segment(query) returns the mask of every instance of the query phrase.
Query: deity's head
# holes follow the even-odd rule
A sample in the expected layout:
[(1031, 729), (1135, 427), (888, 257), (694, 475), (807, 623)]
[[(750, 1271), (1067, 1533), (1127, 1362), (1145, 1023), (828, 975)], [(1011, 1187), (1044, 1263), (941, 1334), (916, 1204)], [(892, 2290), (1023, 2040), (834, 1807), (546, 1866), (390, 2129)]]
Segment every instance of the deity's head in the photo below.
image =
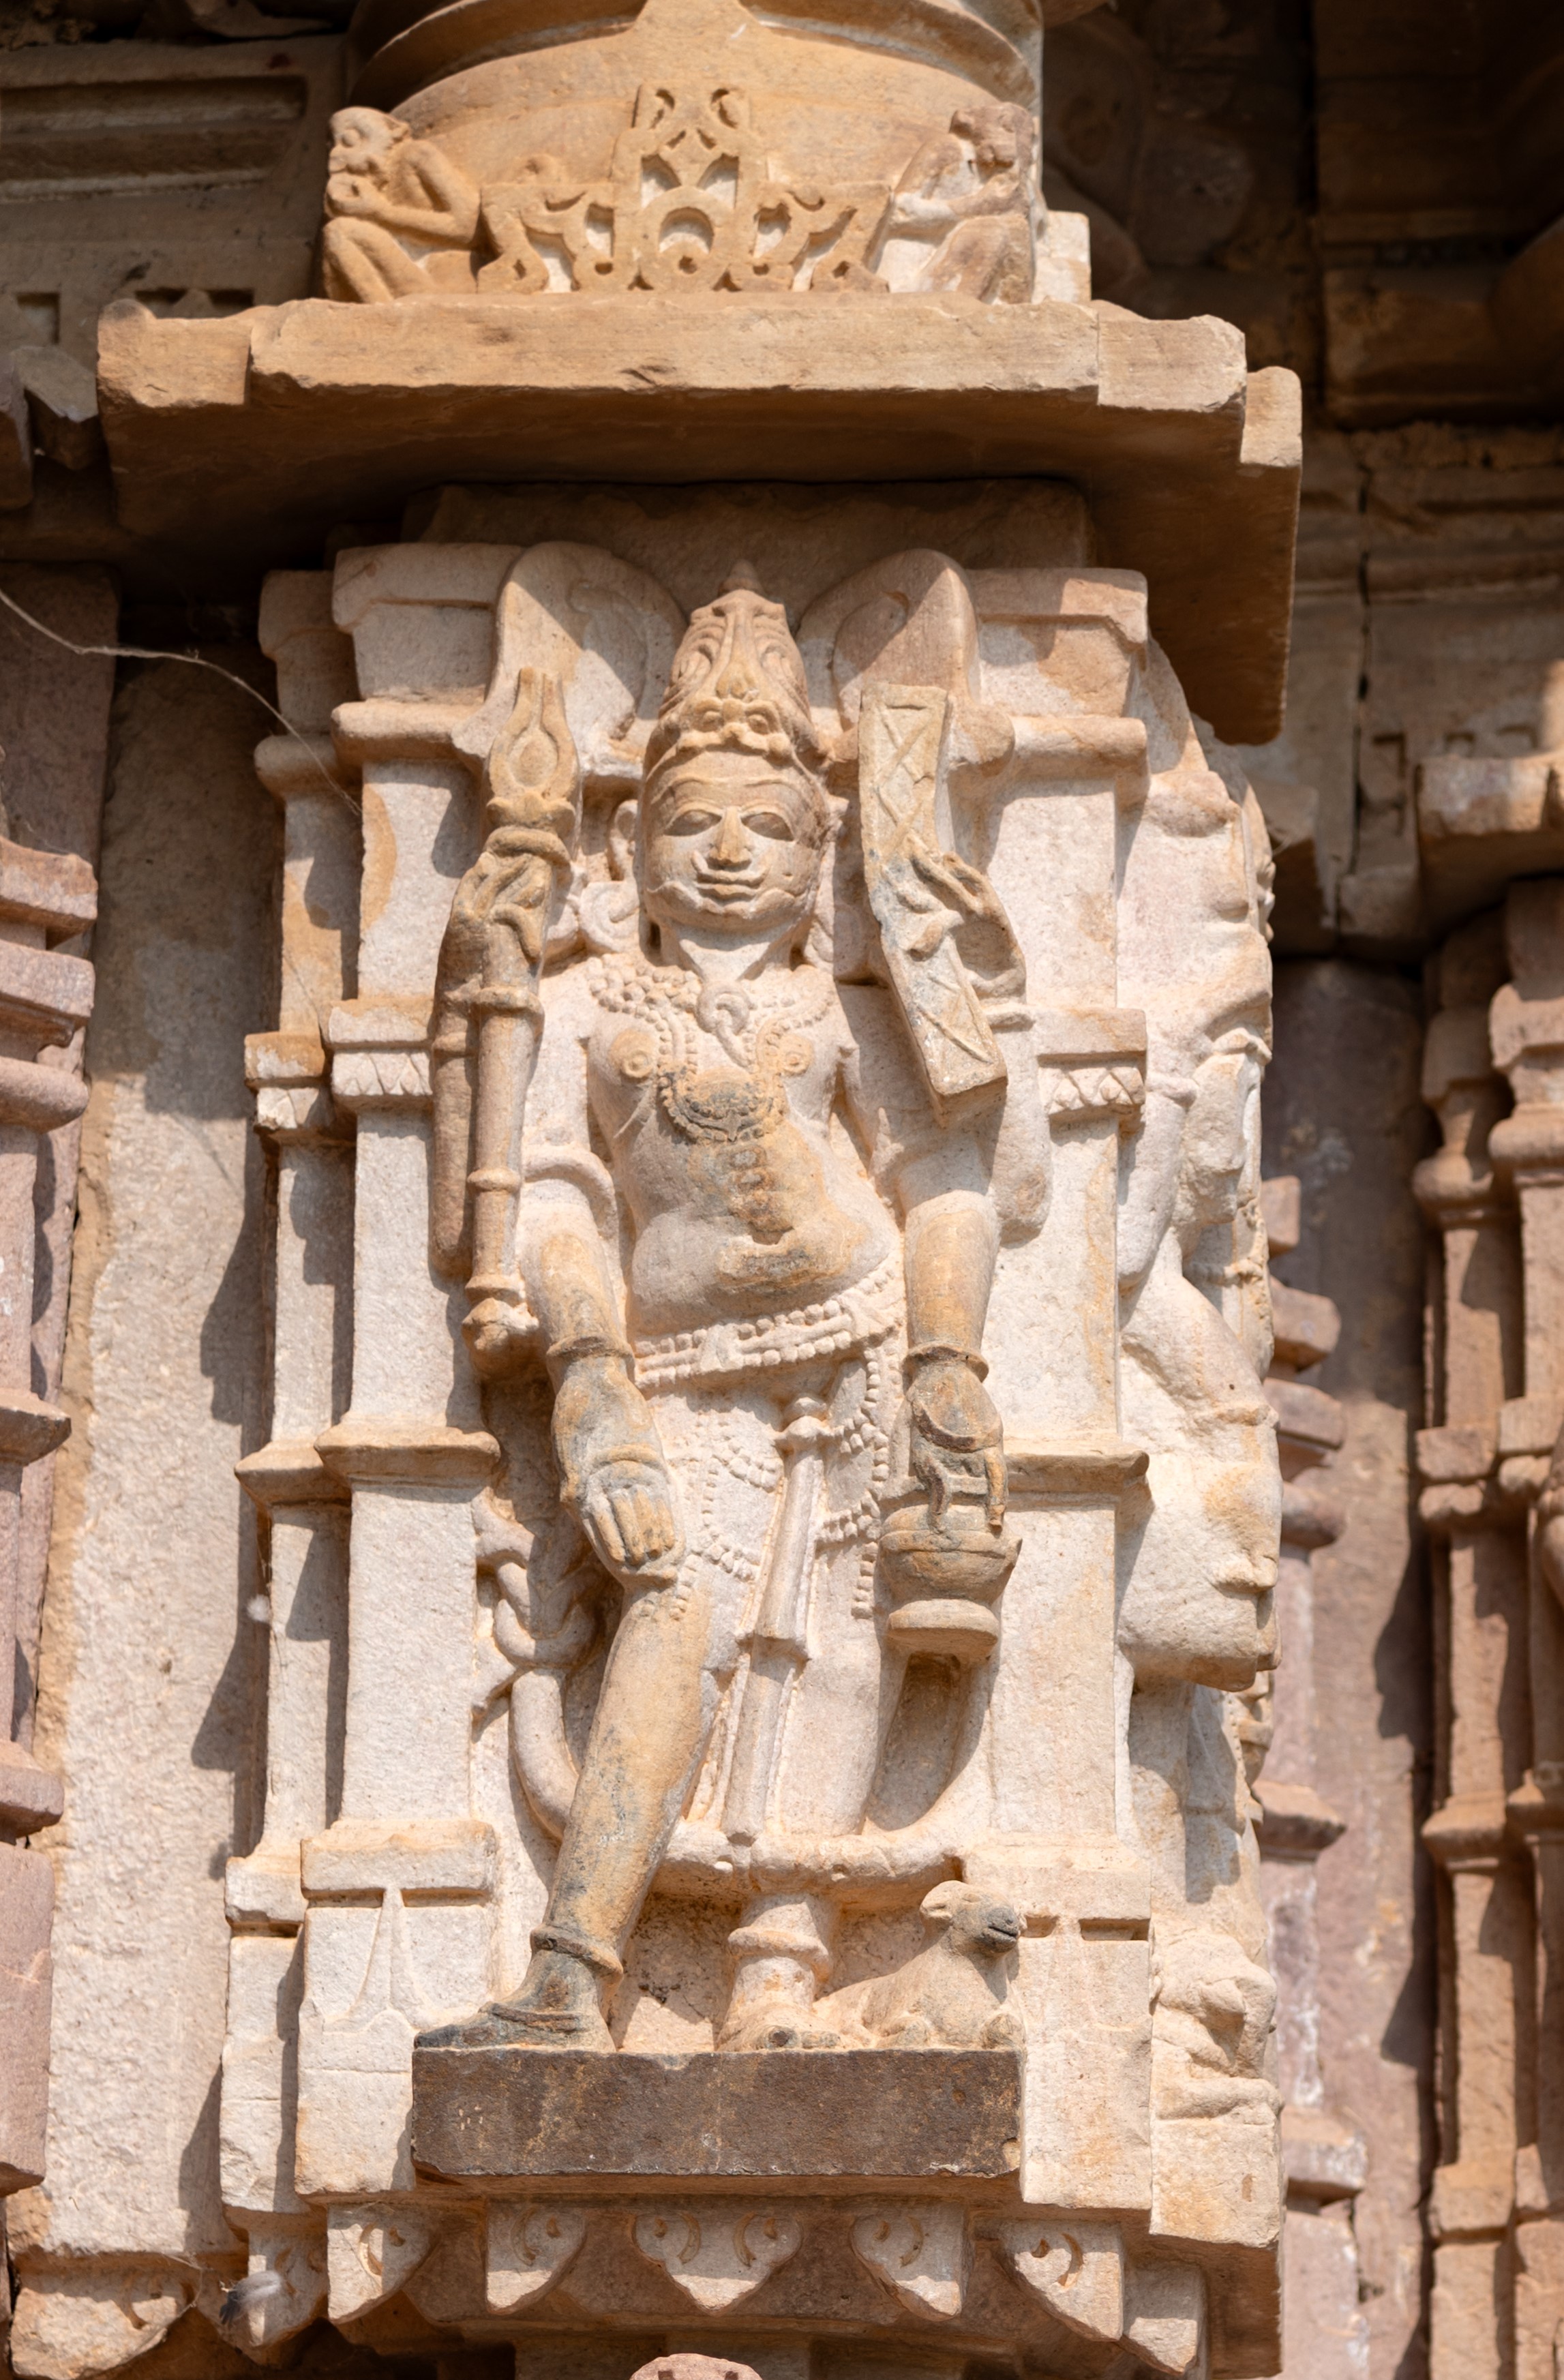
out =
[(762, 596), (747, 565), (740, 565), (713, 602), (696, 612), (674, 661), (669, 688), (648, 747), (639, 824), (639, 867), (644, 907), (652, 923), (732, 935), (734, 940), (802, 938), (814, 915), (822, 861), (832, 833), (832, 817), (819, 771), (825, 757), (812, 725), (803, 665), (782, 607)]
[(1193, 1071), (1191, 1099), (1184, 1125), (1174, 1213), (1175, 1227), (1186, 1243), (1203, 1231), (1234, 1220), (1246, 1171), (1250, 1169), (1257, 1134), (1257, 1112), (1261, 1078), (1270, 1050), (1260, 1022), (1244, 1019), (1214, 1033)]
[(1243, 1691), (1278, 1658), (1274, 1591), (1279, 1572), (1281, 1487), (1268, 1419), (1258, 1403), (1247, 1414), (1236, 1400), (1224, 1414), (1197, 1418), (1179, 1442), (1152, 1446), (1146, 1475), (1126, 1499), (1128, 1585), (1120, 1608), (1119, 1641), (1142, 1685), (1179, 1679), (1231, 1691)]

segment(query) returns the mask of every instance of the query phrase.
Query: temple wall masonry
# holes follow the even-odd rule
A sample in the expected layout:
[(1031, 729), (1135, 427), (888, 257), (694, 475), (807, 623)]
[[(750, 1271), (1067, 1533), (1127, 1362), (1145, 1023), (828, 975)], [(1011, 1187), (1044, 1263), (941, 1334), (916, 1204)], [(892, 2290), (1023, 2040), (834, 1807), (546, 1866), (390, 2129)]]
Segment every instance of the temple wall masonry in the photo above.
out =
[[(75, 1426), (55, 1481), (55, 1521), (35, 1744), (65, 1781), (68, 1861), (57, 1906), (53, 2034), (84, 2076), (76, 2104), (54, 2098), (46, 2185), (16, 2204), (11, 2253), (42, 2255), (47, 2279), (24, 2308), (12, 2350), (52, 2370), (135, 2349), (138, 2335), (188, 2300), (190, 2262), (224, 2252), (212, 2077), (221, 2049), (224, 1957), (221, 1866), (254, 1801), (252, 1602), (261, 1572), (232, 1463), (258, 1434), (267, 1319), (256, 1257), (265, 1195), (235, 1043), (270, 999), (274, 823), (254, 789), (249, 710), (238, 689), (157, 662), (132, 677), (117, 697), (106, 790), (97, 981), (113, 988), (91, 1035), (76, 1245), (77, 1288), (61, 1392)], [(165, 2095), (146, 2082), (173, 2043)], [(105, 1738), (124, 1747), (113, 1767), (93, 1756)]]
[(26, 2380), (1561, 2380), (1564, 2283), (1564, 21), (1523, 0), (648, 0), (618, 13), (527, 0), (0, 1), (0, 2376)]

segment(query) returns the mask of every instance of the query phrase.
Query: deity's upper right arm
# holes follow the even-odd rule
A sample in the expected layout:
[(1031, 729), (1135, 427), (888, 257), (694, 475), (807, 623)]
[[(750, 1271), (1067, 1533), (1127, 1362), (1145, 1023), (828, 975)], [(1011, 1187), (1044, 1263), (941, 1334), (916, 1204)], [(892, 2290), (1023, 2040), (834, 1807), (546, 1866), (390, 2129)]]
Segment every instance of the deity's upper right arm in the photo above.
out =
[(612, 1238), (615, 1226), (615, 1196), (611, 1173), (592, 1147), (587, 1047), (596, 1010), (584, 968), (578, 965), (545, 979), (541, 987), (544, 1024), (527, 1100), (523, 1149), (523, 1220), (543, 1208), (575, 1208), (597, 1235)]

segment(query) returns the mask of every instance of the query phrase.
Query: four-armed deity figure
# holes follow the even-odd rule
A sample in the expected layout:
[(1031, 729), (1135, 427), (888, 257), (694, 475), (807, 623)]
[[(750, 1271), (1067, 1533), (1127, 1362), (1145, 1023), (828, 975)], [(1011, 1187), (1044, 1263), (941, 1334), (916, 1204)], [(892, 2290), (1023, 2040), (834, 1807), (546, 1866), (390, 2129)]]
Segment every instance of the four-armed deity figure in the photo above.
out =
[[(892, 992), (843, 985), (805, 955), (837, 825), (787, 617), (740, 571), (690, 623), (647, 752), (641, 799), (615, 831), (639, 892), (639, 941), (546, 978), (516, 1232), (516, 1266), (554, 1390), (552, 1429), (563, 1500), (624, 1598), (530, 1967), (517, 1995), (443, 2038), (612, 2048), (601, 2004), (677, 1822), (685, 1817), (732, 1843), (839, 1837), (859, 1829), (903, 1670), (877, 1616), (875, 1581), (882, 1513), (957, 1542), (997, 1542), (1005, 1507), (1000, 1422), (985, 1389), (981, 1346), (998, 1234), (979, 1151), (961, 1130), (940, 1127)], [(761, 1901), (733, 1939), (739, 1974), (720, 2046), (803, 2046), (835, 2038), (809, 2017), (811, 1947)]]

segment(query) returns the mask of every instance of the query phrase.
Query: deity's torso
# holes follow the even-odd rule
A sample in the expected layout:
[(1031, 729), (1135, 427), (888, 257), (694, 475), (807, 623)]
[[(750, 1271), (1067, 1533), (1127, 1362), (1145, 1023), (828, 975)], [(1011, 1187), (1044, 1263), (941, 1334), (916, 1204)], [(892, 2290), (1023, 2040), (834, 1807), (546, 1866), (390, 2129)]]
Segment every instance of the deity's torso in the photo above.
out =
[(596, 961), (581, 971), (585, 994), (575, 1024), (584, 1044), (590, 1110), (598, 1133), (613, 1151), (613, 1175), (631, 1230), (626, 1319), (636, 1339), (685, 1330), (719, 1316), (761, 1319), (823, 1305), (881, 1271), (897, 1252), (897, 1231), (847, 1127), (843, 1097), (857, 1049), (833, 981), (812, 966), (770, 973), (745, 986), (708, 990), (691, 971), (651, 966), (637, 954)]

